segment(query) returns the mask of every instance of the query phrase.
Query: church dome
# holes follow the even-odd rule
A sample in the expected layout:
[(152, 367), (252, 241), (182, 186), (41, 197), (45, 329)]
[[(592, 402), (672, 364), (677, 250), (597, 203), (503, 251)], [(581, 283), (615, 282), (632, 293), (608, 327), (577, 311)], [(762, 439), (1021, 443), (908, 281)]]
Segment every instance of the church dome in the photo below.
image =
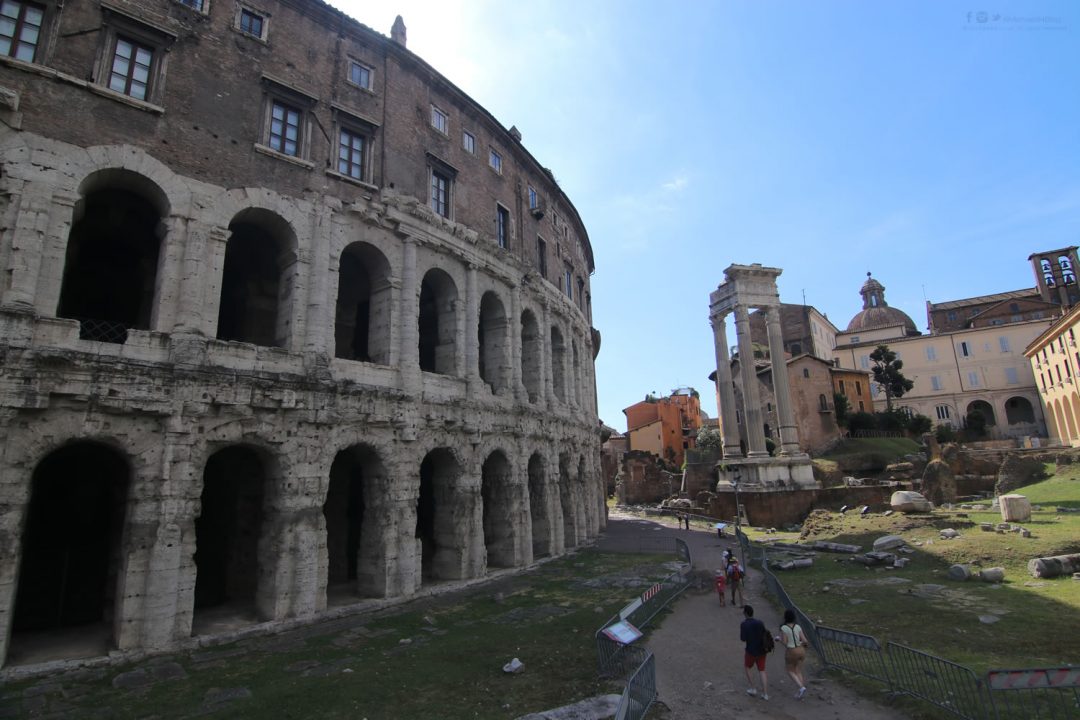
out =
[(868, 273), (866, 281), (860, 290), (863, 300), (863, 309), (853, 317), (846, 328), (846, 332), (857, 332), (886, 327), (902, 326), (906, 337), (920, 334), (911, 318), (901, 310), (889, 307), (884, 297), (885, 287)]

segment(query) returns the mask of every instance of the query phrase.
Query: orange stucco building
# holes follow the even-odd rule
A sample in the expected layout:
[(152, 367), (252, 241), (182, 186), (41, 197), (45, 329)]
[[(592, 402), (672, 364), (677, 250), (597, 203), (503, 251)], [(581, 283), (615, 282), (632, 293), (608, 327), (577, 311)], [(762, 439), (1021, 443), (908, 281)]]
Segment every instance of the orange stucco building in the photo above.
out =
[(676, 390), (668, 397), (647, 396), (645, 400), (623, 409), (627, 419), (627, 435), (630, 449), (650, 452), (679, 466), (683, 463), (685, 449), (694, 448), (694, 437), (702, 425), (700, 403), (695, 390)]

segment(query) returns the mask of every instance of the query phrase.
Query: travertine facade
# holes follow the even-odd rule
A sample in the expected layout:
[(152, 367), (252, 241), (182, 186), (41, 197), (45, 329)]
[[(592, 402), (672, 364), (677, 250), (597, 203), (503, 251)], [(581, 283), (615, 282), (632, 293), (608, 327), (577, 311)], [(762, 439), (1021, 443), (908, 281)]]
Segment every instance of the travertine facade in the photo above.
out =
[(55, 3), (18, 3), (20, 39), (0, 61), (0, 493), (0, 662), (20, 663), (41, 633), (70, 634), (74, 654), (164, 650), (236, 626), (307, 618), (370, 598), (398, 598), (563, 552), (597, 535), (604, 521), (593, 359), (600, 338), (592, 326), (588, 278), (595, 265), (586, 231), (568, 198), (510, 130), (404, 47), (403, 25), (388, 40), (315, 0), (274, 0), (258, 4), (160, 0)]

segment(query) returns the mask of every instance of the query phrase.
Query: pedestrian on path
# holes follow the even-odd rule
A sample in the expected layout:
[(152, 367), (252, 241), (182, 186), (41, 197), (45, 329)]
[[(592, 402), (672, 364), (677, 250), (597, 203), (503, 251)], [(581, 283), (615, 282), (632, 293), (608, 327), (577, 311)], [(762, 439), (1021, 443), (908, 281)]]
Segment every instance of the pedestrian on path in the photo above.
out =
[(796, 700), (802, 700), (806, 692), (806, 685), (802, 670), (808, 643), (805, 635), (800, 625), (796, 623), (796, 617), (793, 609), (786, 609), (784, 615), (784, 623), (781, 627), (781, 639), (785, 648), (785, 664), (788, 675), (796, 682), (798, 689), (795, 695)]
[(724, 570), (720, 568), (720, 570), (715, 571), (715, 584), (719, 597), (720, 605), (725, 607), (726, 603), (725, 597), (726, 589), (726, 576)]
[(761, 697), (764, 701), (769, 699), (766, 666), (767, 652), (764, 645), (764, 638), (768, 631), (760, 620), (753, 617), (754, 611), (752, 605), (744, 605), (743, 610), (745, 618), (740, 625), (740, 640), (745, 643), (744, 656), (744, 667), (747, 683), (746, 694), (753, 696), (759, 695), (751, 674), (751, 668), (756, 665), (761, 681)]
[[(727, 583), (731, 590), (731, 597), (732, 605), (737, 607), (744, 604), (744, 599), (742, 586), (743, 584), (744, 572), (738, 561), (737, 557), (732, 554), (729, 559), (726, 572), (727, 578)], [(738, 603), (736, 603), (736, 594), (738, 597)]]

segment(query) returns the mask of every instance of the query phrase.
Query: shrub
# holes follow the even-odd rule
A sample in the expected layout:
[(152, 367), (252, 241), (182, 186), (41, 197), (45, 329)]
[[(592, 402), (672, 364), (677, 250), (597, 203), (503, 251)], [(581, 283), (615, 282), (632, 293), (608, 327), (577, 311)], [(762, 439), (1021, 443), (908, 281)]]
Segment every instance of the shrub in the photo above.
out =
[(935, 437), (939, 443), (948, 443), (955, 442), (957, 437), (956, 430), (951, 425), (945, 424), (938, 424), (935, 429)]
[(933, 424), (931, 418), (924, 415), (918, 414), (910, 418), (907, 429), (910, 435), (917, 438), (931, 431)]
[(872, 430), (877, 429), (877, 419), (874, 414), (866, 412), (857, 412), (849, 415), (848, 420), (848, 429), (853, 432), (861, 430)]

